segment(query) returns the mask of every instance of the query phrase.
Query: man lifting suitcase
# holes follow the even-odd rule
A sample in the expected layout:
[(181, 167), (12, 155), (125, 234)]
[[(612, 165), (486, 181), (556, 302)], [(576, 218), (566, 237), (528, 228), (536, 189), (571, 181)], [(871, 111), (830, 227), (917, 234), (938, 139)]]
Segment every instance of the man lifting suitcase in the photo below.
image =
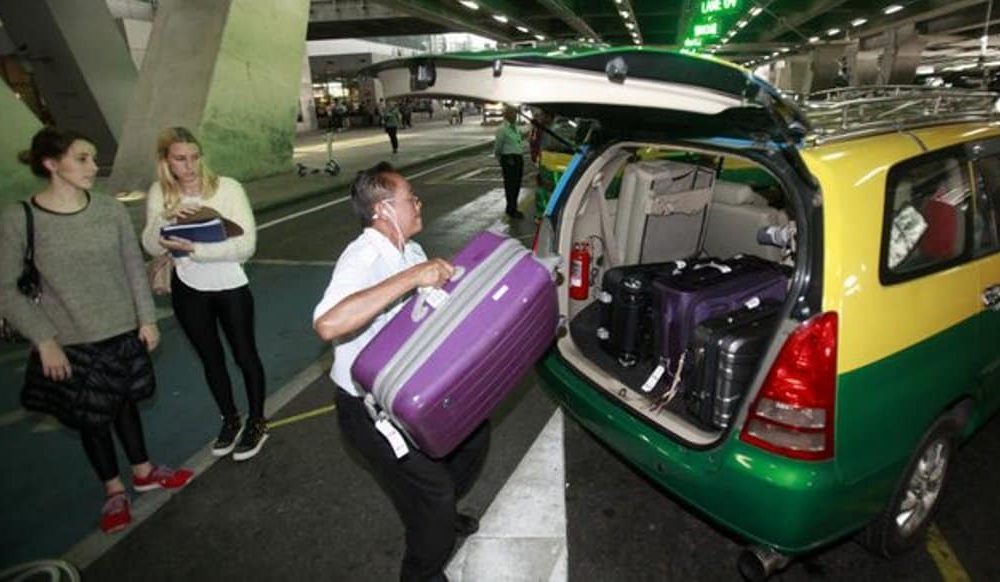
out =
[(314, 330), (325, 341), (337, 341), (331, 377), (336, 385), (337, 418), (345, 441), (366, 459), (370, 471), (390, 498), (404, 524), (406, 545), (400, 576), (401, 581), (447, 581), (443, 571), (459, 535), (467, 536), (479, 529), (476, 518), (457, 513), (456, 502), (471, 488), (485, 461), (489, 443), (489, 424), (484, 423), (452, 453), (440, 459), (433, 459), (407, 445), (398, 431), (385, 421), (375, 425), (350, 372), (357, 355), (402, 306), (404, 299), (418, 287), (441, 287), (455, 271), (447, 261), (437, 258), (428, 260), (421, 246), (410, 238), (422, 229), (420, 201), (408, 181), (385, 162), (359, 173), (351, 189), (352, 204), (361, 221), (364, 231), (348, 245), (337, 260), (330, 283), (313, 313)]

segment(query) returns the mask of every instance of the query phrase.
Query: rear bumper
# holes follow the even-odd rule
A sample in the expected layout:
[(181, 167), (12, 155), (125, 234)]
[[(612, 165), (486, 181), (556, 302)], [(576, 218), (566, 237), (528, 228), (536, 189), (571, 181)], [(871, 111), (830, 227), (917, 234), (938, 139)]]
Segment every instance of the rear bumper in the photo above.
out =
[(801, 462), (777, 456), (743, 443), (736, 434), (729, 435), (721, 445), (708, 450), (695, 449), (669, 437), (626, 410), (586, 382), (553, 351), (539, 365), (546, 391), (586, 428), (660, 485), (700, 511), (711, 521), (749, 540), (772, 547), (789, 554), (803, 553), (838, 539), (861, 527), (878, 512), (880, 504), (860, 501), (871, 496), (867, 481), (849, 486), (840, 479), (835, 462)]

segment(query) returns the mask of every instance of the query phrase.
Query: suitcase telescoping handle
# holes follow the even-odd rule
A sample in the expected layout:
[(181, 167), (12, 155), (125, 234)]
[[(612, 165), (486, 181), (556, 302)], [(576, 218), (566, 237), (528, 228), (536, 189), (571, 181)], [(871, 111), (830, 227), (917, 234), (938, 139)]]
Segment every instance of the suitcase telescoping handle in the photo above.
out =
[[(428, 305), (436, 309), (445, 304), (450, 297), (449, 293), (443, 289), (431, 287), (422, 287), (418, 289), (411, 315), (412, 322), (421, 322), (427, 315), (429, 310)], [(456, 266), (453, 274), (448, 280), (453, 282), (458, 281), (465, 273), (465, 268), (461, 266)]]

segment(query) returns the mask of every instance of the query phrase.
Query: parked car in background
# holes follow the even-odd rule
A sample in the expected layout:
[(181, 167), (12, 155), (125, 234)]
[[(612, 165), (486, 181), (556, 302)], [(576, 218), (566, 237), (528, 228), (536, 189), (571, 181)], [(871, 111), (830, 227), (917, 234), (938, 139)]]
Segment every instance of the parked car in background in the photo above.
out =
[[(751, 73), (720, 61), (645, 47), (533, 53), (462, 55), (382, 62), (374, 68), (390, 95), (441, 93), (443, 87), (462, 98), (531, 104), (571, 120), (587, 119), (600, 129), (572, 149), (536, 237), (536, 254), (562, 257), (567, 275), (560, 288), (560, 311), (568, 328), (539, 366), (547, 391), (592, 434), (708, 520), (749, 541), (738, 565), (746, 575), (768, 575), (792, 558), (859, 532), (866, 547), (881, 555), (895, 556), (922, 542), (959, 446), (1000, 408), (1000, 130), (990, 123), (995, 95), (972, 91), (842, 92), (799, 107)], [(410, 78), (417, 67), (433, 68), (437, 87), (414, 85)]]

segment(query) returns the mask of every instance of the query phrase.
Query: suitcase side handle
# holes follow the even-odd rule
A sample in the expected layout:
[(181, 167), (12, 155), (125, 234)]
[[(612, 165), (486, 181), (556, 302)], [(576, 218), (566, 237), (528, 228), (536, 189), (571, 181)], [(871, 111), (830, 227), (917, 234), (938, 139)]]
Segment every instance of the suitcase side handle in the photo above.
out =
[[(450, 297), (450, 293), (442, 289), (431, 287), (422, 287), (418, 289), (411, 314), (411, 318), (413, 322), (420, 322), (427, 316), (428, 310), (428, 305), (436, 309), (445, 304)], [(453, 274), (448, 281), (455, 282), (462, 278), (466, 271), (465, 267), (461, 266), (455, 266)]]

